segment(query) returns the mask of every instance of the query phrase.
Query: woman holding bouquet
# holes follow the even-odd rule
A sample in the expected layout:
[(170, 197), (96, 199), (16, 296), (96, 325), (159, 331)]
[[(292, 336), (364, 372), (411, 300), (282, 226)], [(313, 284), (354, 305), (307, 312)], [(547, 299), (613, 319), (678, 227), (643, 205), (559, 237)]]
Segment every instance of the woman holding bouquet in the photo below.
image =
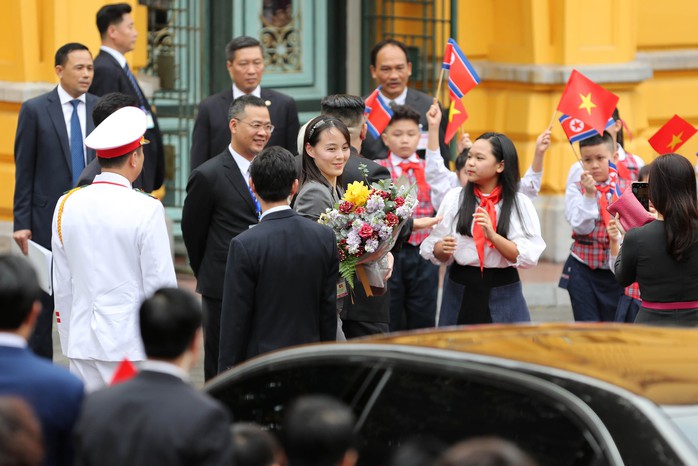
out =
[(294, 209), (300, 214), (315, 221), (329, 208), (333, 208), (343, 195), (341, 179), (342, 172), (349, 158), (350, 136), (348, 129), (340, 120), (332, 117), (320, 116), (310, 121), (306, 127), (303, 145), (302, 160), (302, 169), (299, 192), (294, 203)]
[(518, 192), (520, 178), (517, 152), (511, 140), (503, 134), (489, 132), (478, 137), (471, 148), (466, 163), (467, 185), (462, 188), (455, 188), (447, 193), (442, 202), (438, 214), (444, 218), (421, 245), (420, 252), (423, 257), (437, 264), (453, 264), (444, 285), (441, 314), (457, 316), (457, 320), (446, 324), (469, 324), (531, 321), (516, 268), (534, 267), (545, 247), (541, 234), (538, 216), (530, 199)]
[[(315, 221), (342, 198), (343, 192), (341, 180), (341, 176), (350, 154), (350, 135), (346, 126), (339, 120), (333, 117), (321, 116), (310, 121), (306, 127), (303, 144), (302, 161), (302, 167), (300, 189), (294, 203), (294, 209), (301, 215)], [(342, 341), (346, 339), (342, 330), (339, 314), (346, 288), (342, 280), (338, 283), (337, 334), (337, 340)]]

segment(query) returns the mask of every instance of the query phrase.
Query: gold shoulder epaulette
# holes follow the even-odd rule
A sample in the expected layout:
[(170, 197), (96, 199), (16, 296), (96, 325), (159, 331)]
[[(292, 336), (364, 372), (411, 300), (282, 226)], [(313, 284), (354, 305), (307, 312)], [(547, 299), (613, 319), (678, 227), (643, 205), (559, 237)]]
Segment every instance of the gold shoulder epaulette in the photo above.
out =
[(66, 192), (59, 206), (58, 214), (57, 219), (57, 230), (60, 242), (63, 246), (62, 231), (62, 216), (65, 204), (68, 198), (75, 192), (89, 185), (83, 185), (85, 186), (80, 186), (72, 189)]

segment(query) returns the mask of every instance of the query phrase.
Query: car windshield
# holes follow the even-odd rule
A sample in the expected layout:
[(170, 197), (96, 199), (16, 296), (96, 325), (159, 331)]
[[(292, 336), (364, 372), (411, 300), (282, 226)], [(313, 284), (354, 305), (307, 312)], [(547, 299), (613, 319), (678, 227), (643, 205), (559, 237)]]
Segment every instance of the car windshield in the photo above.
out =
[(661, 406), (662, 409), (674, 423), (684, 435), (689, 442), (698, 450), (698, 406), (694, 405), (672, 406)]

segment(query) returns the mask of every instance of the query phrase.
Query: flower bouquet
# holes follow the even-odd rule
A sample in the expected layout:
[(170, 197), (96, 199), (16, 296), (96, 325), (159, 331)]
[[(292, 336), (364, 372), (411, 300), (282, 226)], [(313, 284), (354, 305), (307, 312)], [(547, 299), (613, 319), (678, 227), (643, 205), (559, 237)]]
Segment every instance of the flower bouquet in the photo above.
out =
[(326, 213), (321, 215), (318, 222), (330, 226), (336, 234), (338, 251), (340, 262), (339, 273), (353, 289), (355, 273), (359, 278), (368, 297), (373, 295), (371, 288), (384, 288), (386, 284), (384, 278), (387, 271), (387, 254), (393, 246), (402, 225), (410, 217), (417, 203), (416, 195), (412, 194), (414, 186), (397, 185), (388, 180), (382, 180), (369, 187), (363, 182), (354, 182), (349, 185), (344, 196), (333, 209), (327, 209)]

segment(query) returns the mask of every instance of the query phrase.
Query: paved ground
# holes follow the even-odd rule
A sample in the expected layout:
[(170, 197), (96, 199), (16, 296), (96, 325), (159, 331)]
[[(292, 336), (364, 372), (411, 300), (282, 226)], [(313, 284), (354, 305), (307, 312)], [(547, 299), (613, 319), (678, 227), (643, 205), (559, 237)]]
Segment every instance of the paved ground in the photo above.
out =
[[(542, 263), (537, 267), (529, 271), (523, 271), (521, 275), (524, 288), (524, 293), (529, 304), (532, 322), (558, 322), (573, 321), (572, 314), (566, 292), (556, 287), (562, 264)], [(196, 386), (203, 387), (203, 350), (201, 357), (191, 374), (192, 380)], [(57, 334), (54, 327), (54, 356), (57, 363), (68, 367), (68, 362), (61, 352)], [(178, 278), (179, 286), (194, 291), (195, 281), (192, 276), (186, 273), (179, 273)]]

